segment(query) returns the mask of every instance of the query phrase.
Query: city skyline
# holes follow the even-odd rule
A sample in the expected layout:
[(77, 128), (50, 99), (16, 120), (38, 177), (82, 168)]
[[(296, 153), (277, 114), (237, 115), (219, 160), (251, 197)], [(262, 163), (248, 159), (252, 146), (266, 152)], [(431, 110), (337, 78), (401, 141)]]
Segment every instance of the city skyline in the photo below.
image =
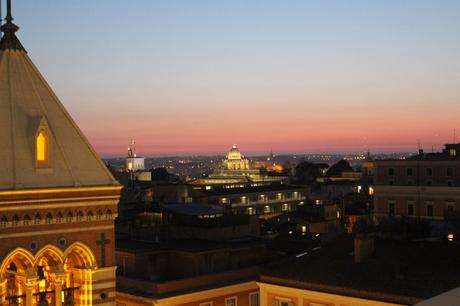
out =
[(23, 0), (16, 2), (15, 21), (22, 27), (17, 36), (25, 42), (34, 60), (99, 154), (103, 156), (124, 156), (131, 137), (137, 140), (139, 153), (146, 156), (200, 154), (224, 154), (234, 142), (248, 155), (267, 153), (271, 148), (278, 153), (333, 152), (360, 152), (417, 151), (419, 142), (426, 151), (439, 150), (442, 144), (452, 142), (459, 105), (459, 84), (460, 42), (456, 35), (460, 22), (455, 14), (460, 4), (454, 1), (424, 1), (328, 2), (327, 6), (315, 1), (293, 1), (288, 4), (275, 1), (233, 2), (198, 1), (191, 3), (180, 1), (137, 1), (128, 5), (126, 1), (70, 2), (51, 1), (37, 2)]

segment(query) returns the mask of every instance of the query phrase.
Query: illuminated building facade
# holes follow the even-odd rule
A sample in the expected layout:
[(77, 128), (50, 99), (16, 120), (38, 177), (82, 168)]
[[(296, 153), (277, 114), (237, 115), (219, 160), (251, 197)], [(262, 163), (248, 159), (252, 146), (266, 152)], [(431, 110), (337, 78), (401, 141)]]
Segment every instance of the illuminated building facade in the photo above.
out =
[(216, 188), (209, 190), (192, 190), (192, 196), (195, 201), (206, 204), (221, 206), (231, 210), (235, 214), (257, 215), (264, 218), (268, 218), (276, 216), (280, 214), (296, 210), (297, 207), (305, 204), (308, 192), (308, 188), (281, 184), (272, 184), (272, 185), (236, 188)]
[(222, 164), (212, 173), (208, 175), (208, 177), (196, 180), (191, 182), (191, 185), (198, 187), (196, 188), (205, 187), (208, 191), (214, 187), (223, 188), (233, 188), (261, 186), (270, 184), (289, 183), (289, 178), (285, 176), (269, 176), (265, 169), (260, 169), (252, 168), (249, 160), (242, 155), (236, 145), (233, 145)]
[(245, 158), (244, 157), (240, 152), (235, 144), (234, 144), (230, 150), (228, 154), (226, 159), (224, 160), (223, 165), (225, 170), (249, 170), (250, 168), (249, 164), (249, 160)]
[(0, 42), (0, 138), (2, 142), (0, 149), (0, 239), (0, 305), (115, 305), (114, 220), (116, 216), (120, 187), (114, 179), (30, 59), (15, 34), (18, 28), (11, 20), (11, 1), (7, 1), (7, 21), (1, 28), (4, 34)]
[(380, 160), (374, 161), (374, 205), (375, 217), (379, 219), (390, 217), (388, 216), (421, 218), (429, 220), (444, 220), (460, 212), (460, 144), (447, 144), (443, 152), (435, 153), (425, 153), (421, 150), (418, 154), (403, 160)]

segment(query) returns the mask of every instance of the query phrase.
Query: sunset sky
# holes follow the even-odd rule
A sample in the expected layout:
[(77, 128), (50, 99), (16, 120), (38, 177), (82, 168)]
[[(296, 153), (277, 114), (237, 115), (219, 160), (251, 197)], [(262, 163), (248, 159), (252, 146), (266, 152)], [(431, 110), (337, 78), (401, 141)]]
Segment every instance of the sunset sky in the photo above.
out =
[(247, 154), (267, 153), (272, 148), (275, 153), (305, 152), (416, 151), (418, 139), (426, 150), (441, 149), (441, 144), (453, 141), (453, 129), (460, 136), (460, 1), (386, 0), (341, 1), (197, 0), (72, 0), (13, 0), (14, 21), (21, 27), (18, 35), (33, 60), (96, 149), (103, 156), (125, 155), (131, 136), (137, 140), (138, 152), (146, 156), (226, 153), (234, 142)]

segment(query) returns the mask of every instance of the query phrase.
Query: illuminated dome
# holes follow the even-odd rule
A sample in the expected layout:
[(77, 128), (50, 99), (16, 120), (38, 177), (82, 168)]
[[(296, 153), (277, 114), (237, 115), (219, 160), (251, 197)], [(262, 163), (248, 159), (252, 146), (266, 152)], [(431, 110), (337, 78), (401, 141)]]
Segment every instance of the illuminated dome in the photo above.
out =
[(227, 156), (227, 160), (240, 160), (244, 158), (244, 157), (240, 152), (235, 144), (234, 144), (230, 150)]
[(245, 159), (243, 155), (241, 154), (236, 145), (233, 145), (228, 154), (226, 160), (224, 160), (224, 165), (225, 169), (230, 170), (245, 170), (249, 169), (249, 160)]

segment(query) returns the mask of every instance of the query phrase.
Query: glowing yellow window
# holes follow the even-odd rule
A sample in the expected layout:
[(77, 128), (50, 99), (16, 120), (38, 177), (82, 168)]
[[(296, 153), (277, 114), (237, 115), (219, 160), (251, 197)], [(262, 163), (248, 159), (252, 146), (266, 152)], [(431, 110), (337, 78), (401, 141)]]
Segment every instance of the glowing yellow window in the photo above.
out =
[(46, 161), (47, 145), (47, 140), (45, 135), (43, 132), (39, 132), (39, 133), (36, 138), (36, 157), (37, 161)]

